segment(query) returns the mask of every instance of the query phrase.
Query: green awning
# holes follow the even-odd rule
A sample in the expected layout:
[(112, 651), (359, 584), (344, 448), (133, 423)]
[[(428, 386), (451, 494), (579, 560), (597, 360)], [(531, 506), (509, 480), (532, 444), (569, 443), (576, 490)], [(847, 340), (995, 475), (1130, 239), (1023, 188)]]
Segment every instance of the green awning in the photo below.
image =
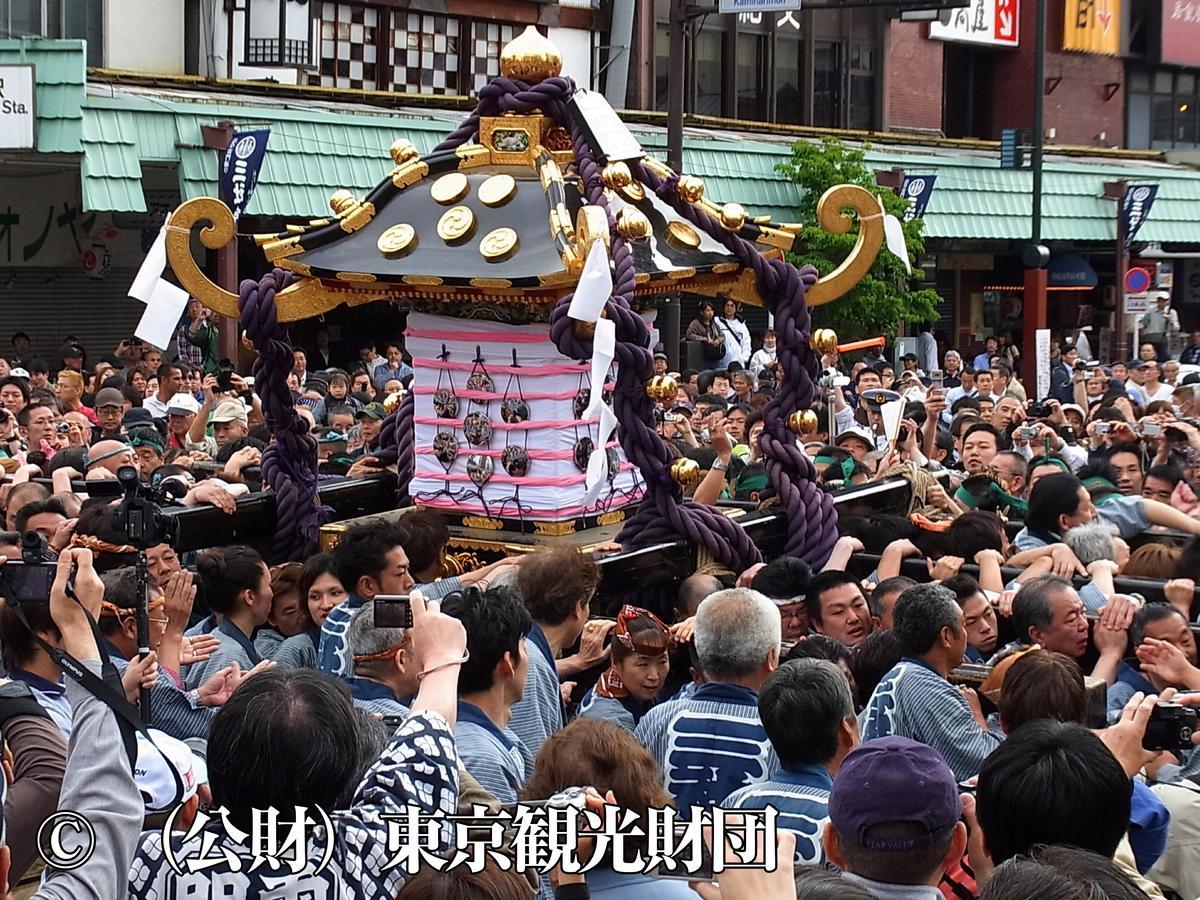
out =
[[(88, 209), (143, 211), (146, 207), (137, 176), (143, 163), (165, 163), (177, 166), (182, 199), (217, 194), (217, 152), (202, 147), (201, 126), (228, 120), (245, 127), (271, 127), (265, 166), (247, 213), (294, 218), (326, 215), (329, 195), (341, 187), (363, 194), (392, 168), (387, 149), (396, 138), (409, 138), (422, 153), (430, 151), (461, 119), (461, 112), (375, 110), (359, 106), (265, 104), (256, 98), (239, 105), (226, 96), (138, 91), (117, 86), (94, 89), (83, 107), (84, 195)], [(1115, 203), (1102, 199), (1103, 182), (1121, 179), (1160, 186), (1155, 204), (1138, 240), (1166, 243), (1200, 243), (1200, 172), (1184, 167), (1140, 160), (1051, 156), (1044, 163), (1043, 234), (1045, 240), (1102, 243), (1115, 241)], [(866, 164), (875, 170), (899, 166), (911, 174), (934, 174), (938, 178), (924, 219), (928, 238), (1020, 241), (1029, 231), (1031, 172), (999, 168), (998, 152), (877, 144), (866, 150)], [(720, 202), (738, 201), (753, 215), (769, 215), (777, 221), (795, 221), (799, 189), (776, 172), (776, 165), (790, 158), (788, 138), (748, 139), (736, 134), (710, 131), (685, 141), (685, 170), (705, 178), (707, 195)], [(634, 125), (631, 130), (659, 157), (666, 155), (663, 130)]]
[(82, 106), (84, 101), (86, 80), (86, 48), (84, 42), (75, 40), (0, 39), (0, 64), (34, 64), (35, 70), (36, 150), (41, 153), (81, 153), (81, 142)]

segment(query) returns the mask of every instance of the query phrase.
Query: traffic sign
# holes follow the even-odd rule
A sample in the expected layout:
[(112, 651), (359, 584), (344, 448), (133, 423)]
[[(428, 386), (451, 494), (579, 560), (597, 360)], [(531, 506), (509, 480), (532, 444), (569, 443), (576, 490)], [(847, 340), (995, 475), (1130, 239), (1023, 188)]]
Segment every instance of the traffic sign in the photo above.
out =
[(1147, 269), (1139, 267), (1131, 267), (1126, 272), (1124, 278), (1124, 288), (1127, 294), (1143, 294), (1147, 292), (1150, 287), (1152, 282), (1152, 278), (1150, 273)]
[(1149, 293), (1126, 293), (1124, 296), (1124, 312), (1127, 314), (1141, 314), (1147, 312), (1150, 306)]

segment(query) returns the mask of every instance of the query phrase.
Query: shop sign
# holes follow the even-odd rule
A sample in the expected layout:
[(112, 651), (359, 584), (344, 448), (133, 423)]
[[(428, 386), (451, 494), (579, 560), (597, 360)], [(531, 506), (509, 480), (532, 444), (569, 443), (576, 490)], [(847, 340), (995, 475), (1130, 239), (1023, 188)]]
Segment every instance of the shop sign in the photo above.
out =
[(1150, 306), (1149, 293), (1126, 293), (1124, 296), (1124, 312), (1127, 314), (1143, 314), (1149, 311)]
[(771, 12), (783, 10), (799, 10), (801, 6), (801, 0), (719, 0), (719, 10), (721, 14), (763, 12)]
[(930, 38), (941, 40), (1011, 47), (1017, 47), (1019, 42), (1019, 0), (971, 0), (970, 6), (950, 10), (950, 19), (946, 22), (936, 21), (930, 23)]
[(77, 267), (92, 274), (101, 273), (110, 265), (124, 266), (135, 265), (141, 258), (140, 231), (119, 228), (114, 223), (112, 213), (85, 211), (81, 205), (79, 173), (58, 173), (28, 177), (0, 177), (0, 268), (29, 267)]
[(35, 148), (35, 126), (34, 67), (30, 65), (0, 65), (0, 149), (30, 150)]
[(1063, 49), (1116, 56), (1120, 49), (1121, 0), (1065, 0)]
[(1200, 65), (1200, 2), (1196, 0), (1163, 0), (1161, 19), (1161, 61), (1165, 64), (1174, 64), (1191, 66)]

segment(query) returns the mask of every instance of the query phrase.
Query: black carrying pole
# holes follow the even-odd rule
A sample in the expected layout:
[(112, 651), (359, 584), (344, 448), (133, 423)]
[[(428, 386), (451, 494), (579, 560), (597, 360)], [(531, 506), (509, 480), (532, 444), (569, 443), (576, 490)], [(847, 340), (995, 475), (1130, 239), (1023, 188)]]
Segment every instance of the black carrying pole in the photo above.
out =
[[(149, 602), (149, 582), (148, 561), (145, 549), (139, 549), (136, 562), (137, 608), (137, 637), (139, 657), (144, 658), (151, 652), (150, 642), (148, 606)], [(139, 694), (139, 706), (142, 720), (148, 727), (151, 723), (151, 702), (150, 689), (142, 685)]]

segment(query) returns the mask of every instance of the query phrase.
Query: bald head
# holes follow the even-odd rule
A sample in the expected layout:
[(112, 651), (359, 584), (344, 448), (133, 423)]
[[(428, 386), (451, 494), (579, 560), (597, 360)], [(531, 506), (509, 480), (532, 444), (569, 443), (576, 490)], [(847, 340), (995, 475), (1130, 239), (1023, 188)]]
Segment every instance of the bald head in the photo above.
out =
[(115, 475), (122, 466), (137, 466), (136, 459), (131, 447), (123, 442), (114, 440), (105, 440), (99, 442), (90, 448), (87, 455), (87, 472), (90, 473), (103, 468)]
[(721, 590), (723, 586), (719, 580), (714, 576), (706, 574), (692, 574), (681, 583), (677, 594), (676, 611), (678, 619), (682, 620), (695, 615), (700, 603), (711, 594)]

